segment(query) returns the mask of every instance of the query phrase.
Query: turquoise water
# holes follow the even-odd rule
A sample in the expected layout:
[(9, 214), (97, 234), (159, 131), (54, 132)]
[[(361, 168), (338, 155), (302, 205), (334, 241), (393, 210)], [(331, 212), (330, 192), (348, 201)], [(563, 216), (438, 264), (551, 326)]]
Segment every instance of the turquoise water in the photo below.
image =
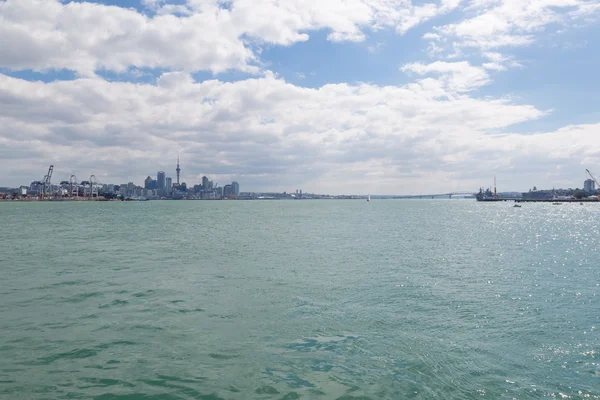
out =
[(371, 202), (359, 201), (33, 203), (0, 203), (0, 399), (443, 399), (530, 399), (549, 398), (600, 399), (600, 206), (527, 204), (518, 209), (509, 204), (479, 203), (468, 200), (376, 200)]

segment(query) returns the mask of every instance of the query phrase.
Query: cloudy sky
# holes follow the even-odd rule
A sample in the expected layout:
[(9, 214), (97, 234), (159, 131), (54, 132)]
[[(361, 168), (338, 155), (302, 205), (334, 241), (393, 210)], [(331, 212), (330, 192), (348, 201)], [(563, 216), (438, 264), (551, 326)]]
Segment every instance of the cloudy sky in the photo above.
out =
[(83, 179), (94, 173), (102, 183), (137, 182), (161, 169), (173, 177), (177, 155), (181, 156), (182, 180), (194, 185), (204, 175), (221, 184), (238, 179), (243, 191), (302, 189), (307, 192), (403, 194), (471, 190), (490, 185), (497, 174), (500, 190), (526, 190), (532, 187), (582, 187), (586, 168), (600, 172), (600, 0), (108, 0), (102, 1), (0, 0), (0, 186), (17, 185), (41, 179), (50, 164), (55, 164), (55, 182), (74, 174)]

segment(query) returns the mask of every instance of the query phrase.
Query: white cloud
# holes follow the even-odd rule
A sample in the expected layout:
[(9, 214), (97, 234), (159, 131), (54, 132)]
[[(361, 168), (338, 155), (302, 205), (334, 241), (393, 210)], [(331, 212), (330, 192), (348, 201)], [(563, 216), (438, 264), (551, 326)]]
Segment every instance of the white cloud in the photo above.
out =
[(400, 22), (397, 27), (397, 32), (401, 34), (405, 33), (412, 28), (424, 21), (430, 19), (435, 16), (439, 13), (438, 7), (433, 4), (425, 4), (425, 5), (412, 8), (403, 13)]
[(440, 40), (441, 38), (442, 37), (438, 34), (429, 32), (423, 35), (423, 39), (430, 40)]
[(440, 4), (428, 3), (422, 5), (416, 6), (411, 5), (404, 9), (398, 11), (398, 16), (399, 22), (397, 25), (396, 30), (399, 34), (403, 34), (419, 24), (436, 16), (450, 12), (459, 6), (462, 0), (442, 0)]
[(485, 69), (472, 66), (468, 61), (454, 62), (447, 62), (437, 61), (427, 65), (419, 63), (408, 64), (402, 67), (402, 71), (411, 71), (420, 75), (433, 74), (438, 74), (448, 89), (452, 91), (463, 92), (475, 89), (489, 83), (490, 79)]
[(85, 76), (92, 76), (97, 69), (104, 69), (120, 72), (126, 71), (130, 66), (188, 70), (186, 71), (207, 70), (218, 72), (233, 68), (250, 71), (256, 70), (249, 65), (255, 58), (251, 51), (239, 40), (239, 33), (230, 22), (231, 17), (227, 11), (197, 14), (183, 19), (172, 15), (161, 15), (149, 18), (131, 9), (112, 7), (97, 4), (72, 2), (64, 5), (55, 0), (11, 0), (0, 3), (0, 32), (4, 45), (0, 65), (12, 69), (72, 69)]
[(192, 13), (190, 9), (182, 5), (180, 5), (166, 4), (157, 9), (156, 12), (159, 15), (168, 15), (170, 14), (175, 15), (188, 16), (192, 15)]
[(507, 68), (499, 63), (492, 62), (490, 63), (484, 63), (483, 62), (482, 67), (488, 70), (500, 71), (504, 71), (508, 69)]
[(377, 43), (367, 46), (367, 48), (369, 52), (374, 54), (378, 53), (385, 47), (384, 43), (378, 42)]
[(216, 73), (231, 69), (256, 72), (257, 55), (252, 50), (252, 44), (290, 45), (308, 40), (310, 32), (323, 29), (330, 31), (327, 38), (332, 41), (363, 41), (366, 37), (366, 31), (394, 27), (401, 33), (428, 19), (456, 8), (461, 1), (457, 0), (414, 6), (410, 0), (289, 0), (284, 2), (276, 0), (190, 0), (185, 4), (170, 4), (163, 0), (144, 0), (143, 5), (155, 13), (150, 17), (132, 9), (87, 2), (71, 2), (64, 4), (58, 0), (8, 0), (0, 2), (0, 35), (4, 43), (0, 66), (12, 69), (32, 69), (37, 71), (49, 69), (72, 69), (84, 76), (92, 76), (99, 69), (122, 72), (133, 66), (188, 71), (208, 70)]
[[(474, 188), (498, 167), (525, 175), (541, 157), (557, 162), (600, 163), (600, 154), (594, 152), (597, 126), (569, 127), (552, 133), (497, 135), (490, 132), (544, 116), (544, 112), (532, 106), (514, 104), (508, 99), (476, 99), (456, 91), (456, 87), (477, 85), (486, 79), (482, 69), (458, 62), (405, 67), (418, 73), (440, 73), (439, 79), (429, 78), (404, 86), (330, 84), (317, 89), (294, 86), (273, 75), (231, 83), (212, 81), (196, 83), (185, 73), (163, 74), (157, 86), (90, 79), (49, 83), (29, 82), (0, 75), (0, 146), (9, 157), (0, 159), (0, 169), (10, 169), (18, 183), (35, 179), (49, 162), (55, 163), (58, 173), (86, 176), (94, 172), (104, 182), (137, 181), (158, 169), (170, 170), (177, 151), (183, 155), (185, 181), (195, 182), (205, 173), (221, 183), (236, 177), (248, 188), (289, 190), (289, 186), (337, 193), (350, 191), (348, 183), (370, 185), (373, 193), (390, 190), (399, 193), (432, 187), (440, 170), (457, 177), (447, 185), (460, 183), (465, 189)], [(381, 173), (380, 179), (371, 180), (372, 173)], [(463, 77), (458, 70), (468, 71)]]
[(496, 63), (501, 63), (505, 61), (506, 59), (506, 57), (500, 53), (498, 52), (486, 52), (482, 54), (485, 57)]
[(466, 10), (475, 14), (458, 22), (438, 27), (437, 32), (449, 38), (463, 46), (479, 48), (485, 50), (506, 47), (522, 46), (531, 44), (535, 39), (535, 35), (542, 31), (551, 24), (566, 24), (573, 20), (584, 16), (589, 17), (600, 10), (597, 6), (585, 0), (471, 0)]
[(156, 9), (160, 8), (165, 2), (165, 0), (141, 0), (141, 3), (144, 7), (155, 10)]
[[(324, 192), (348, 192), (348, 182), (373, 193), (419, 191), (459, 183), (463, 189), (477, 188), (481, 179), (497, 170), (514, 171), (514, 186), (531, 184), (518, 179), (538, 179), (535, 184), (542, 185), (546, 167), (554, 178), (570, 179), (570, 171), (600, 164), (600, 152), (594, 150), (599, 125), (576, 125), (532, 135), (491, 133), (509, 130), (512, 125), (543, 117), (549, 112), (505, 98), (476, 98), (469, 93), (491, 82), (490, 74), (521, 65), (504, 52), (504, 47), (531, 44), (550, 24), (592, 20), (599, 7), (583, 0), (446, 0), (418, 2), (407, 0), (192, 0), (176, 5), (160, 0), (144, 0), (150, 16), (132, 9), (82, 2), (63, 3), (56, 0), (0, 0), (0, 67), (18, 70), (72, 69), (83, 79), (48, 83), (27, 81), (0, 75), (0, 168), (20, 183), (39, 178), (48, 162), (55, 162), (58, 172), (87, 176), (93, 172), (103, 181), (138, 181), (159, 168), (168, 171), (178, 151), (183, 154), (185, 179), (193, 183), (205, 173), (221, 183), (236, 177), (248, 188), (290, 190), (289, 186)], [(401, 34), (423, 22), (463, 7), (467, 17), (423, 35), (430, 43), (430, 55), (437, 57), (450, 48), (446, 61), (418, 62), (402, 66), (404, 73), (417, 75), (415, 82), (401, 86), (330, 84), (315, 89), (290, 85), (275, 74), (258, 68), (261, 49), (273, 45), (285, 46), (308, 40), (313, 31), (326, 30), (330, 41), (364, 41), (373, 30), (392, 28)], [(166, 69), (154, 85), (104, 81), (94, 74), (103, 69), (136, 76), (145, 74), (146, 68)], [(229, 83), (214, 80), (196, 83), (190, 73), (201, 70), (219, 72), (231, 69), (256, 73), (256, 78)], [(464, 60), (470, 47), (481, 51), (485, 60), (480, 66)], [(382, 46), (367, 42), (363, 47), (376, 53)], [(557, 171), (557, 165), (570, 167)], [(455, 183), (445, 180), (450, 174)]]
[(600, 3), (594, 0), (590, 0), (592, 1), (585, 2), (579, 5), (575, 10), (570, 12), (571, 17), (579, 18), (583, 18), (588, 21), (593, 22), (598, 20), (598, 15), (600, 12)]

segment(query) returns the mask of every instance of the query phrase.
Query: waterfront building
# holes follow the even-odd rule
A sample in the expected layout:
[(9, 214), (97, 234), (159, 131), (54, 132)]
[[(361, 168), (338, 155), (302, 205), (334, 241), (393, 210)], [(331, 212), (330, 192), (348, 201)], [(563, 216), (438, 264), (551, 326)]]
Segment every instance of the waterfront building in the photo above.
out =
[(584, 183), (584, 191), (588, 193), (594, 193), (595, 191), (595, 184), (594, 180), (590, 179), (587, 179)]
[(202, 188), (204, 191), (209, 190), (209, 179), (205, 176), (203, 176), (202, 179)]
[(166, 181), (166, 175), (164, 171), (158, 171), (157, 176), (156, 185), (156, 189), (162, 190), (165, 189)]
[(232, 194), (237, 197), (237, 195), (238, 197), (240, 192), (239, 183), (235, 181), (233, 181), (231, 185), (232, 189)]

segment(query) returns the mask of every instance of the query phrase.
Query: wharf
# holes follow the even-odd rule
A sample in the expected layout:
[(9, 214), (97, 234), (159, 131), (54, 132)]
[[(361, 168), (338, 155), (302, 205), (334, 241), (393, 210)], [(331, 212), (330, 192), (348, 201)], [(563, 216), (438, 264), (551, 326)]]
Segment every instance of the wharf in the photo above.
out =
[(597, 199), (566, 199), (562, 200), (552, 199), (515, 199), (514, 201), (518, 203), (600, 203), (600, 200), (596, 198)]

